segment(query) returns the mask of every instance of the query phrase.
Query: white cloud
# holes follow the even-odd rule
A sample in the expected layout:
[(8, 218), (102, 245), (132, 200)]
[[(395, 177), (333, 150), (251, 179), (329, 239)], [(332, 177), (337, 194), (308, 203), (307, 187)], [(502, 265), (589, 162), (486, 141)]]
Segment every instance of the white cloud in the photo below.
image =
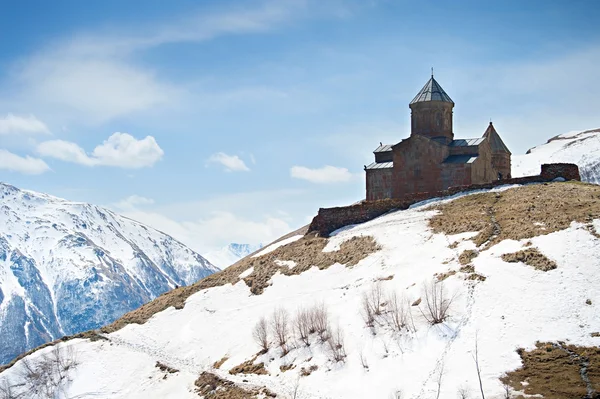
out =
[(131, 210), (135, 209), (137, 206), (141, 206), (155, 204), (153, 199), (137, 195), (131, 195), (114, 204), (116, 208), (124, 211)]
[(29, 156), (22, 157), (3, 149), (0, 149), (0, 169), (3, 169), (16, 172), (35, 175), (43, 173), (51, 169), (49, 167), (43, 160)]
[(103, 144), (97, 146), (90, 155), (75, 143), (62, 140), (52, 140), (40, 143), (37, 147), (38, 153), (43, 156), (50, 157), (87, 166), (92, 166), (101, 165), (135, 169), (151, 166), (162, 158), (164, 152), (160, 147), (152, 136), (148, 136), (143, 139), (139, 140), (126, 133), (117, 133), (112, 134)]
[(250, 171), (245, 162), (236, 155), (228, 155), (222, 152), (220, 152), (210, 156), (208, 160), (209, 163), (216, 163), (220, 164), (224, 166), (226, 171), (230, 172), (235, 171)]
[(14, 115), (10, 113), (4, 117), (0, 117), (0, 135), (7, 134), (17, 134), (21, 133), (26, 134), (49, 134), (50, 132), (45, 124), (32, 115), (24, 116)]
[(291, 231), (289, 224), (283, 219), (266, 215), (260, 218), (252, 219), (241, 217), (230, 212), (213, 212), (205, 218), (194, 220), (176, 221), (161, 213), (134, 208), (127, 211), (120, 210), (125, 216), (144, 223), (172, 236), (199, 253), (203, 253), (220, 248), (232, 242), (255, 244), (268, 243)]
[(301, 166), (294, 166), (289, 170), (292, 177), (309, 181), (315, 183), (323, 184), (328, 183), (346, 182), (350, 181), (353, 177), (352, 173), (349, 172), (347, 168), (343, 168), (326, 165), (325, 167), (312, 169)]

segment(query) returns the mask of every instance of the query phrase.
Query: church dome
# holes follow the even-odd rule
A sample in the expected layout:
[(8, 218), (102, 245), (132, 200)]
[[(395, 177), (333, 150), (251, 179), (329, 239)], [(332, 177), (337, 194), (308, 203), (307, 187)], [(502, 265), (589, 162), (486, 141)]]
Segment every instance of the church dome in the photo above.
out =
[(448, 95), (442, 88), (432, 75), (430, 79), (410, 103), (411, 104), (434, 101), (446, 102), (454, 104), (452, 100)]

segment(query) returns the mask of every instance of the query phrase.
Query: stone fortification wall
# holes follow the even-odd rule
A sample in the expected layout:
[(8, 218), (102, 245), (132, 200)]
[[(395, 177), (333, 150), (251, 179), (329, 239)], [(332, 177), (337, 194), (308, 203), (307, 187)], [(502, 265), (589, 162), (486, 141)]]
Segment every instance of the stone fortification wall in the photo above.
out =
[(308, 229), (308, 233), (317, 233), (321, 236), (327, 236), (337, 229), (353, 224), (363, 223), (382, 215), (392, 210), (403, 210), (416, 203), (428, 199), (453, 195), (460, 192), (481, 189), (489, 189), (497, 186), (509, 184), (521, 184), (552, 181), (557, 178), (581, 181), (577, 164), (544, 164), (540, 175), (500, 180), (485, 184), (452, 187), (444, 191), (410, 194), (398, 199), (387, 199), (372, 201), (365, 201), (350, 206), (330, 208), (320, 208), (317, 215), (313, 219)]

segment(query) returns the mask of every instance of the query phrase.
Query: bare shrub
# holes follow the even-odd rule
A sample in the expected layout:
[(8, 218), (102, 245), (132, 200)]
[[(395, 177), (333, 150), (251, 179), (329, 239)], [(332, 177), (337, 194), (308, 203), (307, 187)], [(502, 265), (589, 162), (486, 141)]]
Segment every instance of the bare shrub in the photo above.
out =
[(274, 311), (272, 321), (272, 328), (273, 334), (277, 344), (282, 350), (284, 356), (289, 352), (288, 345), (287, 346), (289, 335), (289, 316), (287, 311), (283, 308), (279, 308)]
[(309, 330), (310, 333), (317, 333), (321, 341), (323, 342), (327, 341), (330, 328), (328, 311), (327, 310), (324, 303), (315, 306), (309, 310), (309, 317), (310, 321)]
[(400, 333), (404, 331), (410, 331), (409, 319), (410, 307), (408, 301), (403, 297), (399, 298), (395, 291), (388, 296), (387, 302), (388, 306), (388, 311), (386, 319), (388, 326), (394, 331)]
[(513, 397), (512, 393), (512, 389), (509, 384), (505, 383), (503, 383), (503, 394), (502, 398), (505, 399), (510, 399)]
[(364, 369), (368, 371), (369, 370), (369, 366), (366, 358), (362, 350), (360, 350), (359, 354), (359, 358), (362, 366)]
[(361, 299), (361, 313), (366, 326), (370, 328), (374, 327), (375, 318), (370, 302), (368, 294), (365, 291)]
[(470, 398), (469, 394), (469, 390), (465, 387), (463, 386), (458, 389), (457, 395), (459, 399), (468, 399)]
[(385, 304), (383, 290), (380, 281), (377, 281), (368, 292), (364, 292), (361, 301), (361, 311), (366, 327), (373, 328), (378, 318), (382, 317), (384, 310), (383, 308)]
[(256, 342), (260, 347), (262, 352), (266, 353), (269, 349), (268, 330), (268, 326), (266, 318), (262, 317), (255, 326), (253, 330), (253, 337)]
[(482, 399), (486, 399), (485, 398), (481, 376), (481, 370), (479, 362), (478, 353), (478, 332), (476, 332), (475, 337), (475, 348), (473, 356), (472, 354), (476, 367), (476, 368), (479, 384)]
[(22, 360), (22, 369), (20, 373), (21, 385), (24, 389), (23, 395), (26, 397), (35, 397), (52, 399), (63, 393), (64, 385), (70, 381), (70, 374), (78, 365), (74, 349), (70, 346), (65, 349), (56, 344), (50, 352), (39, 357), (33, 361), (26, 358)]
[(425, 285), (424, 292), (425, 312), (419, 305), (419, 309), (429, 324), (433, 325), (443, 323), (449, 315), (448, 313), (451, 305), (454, 299), (454, 296), (448, 297), (443, 282), (437, 282), (433, 281)]
[(329, 339), (327, 341), (329, 351), (332, 361), (337, 362), (335, 363), (344, 361), (347, 355), (345, 349), (343, 332), (340, 327), (330, 329), (328, 335)]
[(311, 333), (311, 311), (304, 309), (300, 309), (294, 320), (293, 327), (298, 339), (306, 346), (310, 345), (309, 337)]

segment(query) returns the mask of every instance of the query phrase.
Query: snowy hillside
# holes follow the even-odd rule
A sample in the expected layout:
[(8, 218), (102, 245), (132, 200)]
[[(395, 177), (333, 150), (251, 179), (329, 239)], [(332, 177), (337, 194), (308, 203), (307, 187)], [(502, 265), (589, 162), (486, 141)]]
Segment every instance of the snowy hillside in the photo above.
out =
[(116, 319), (126, 312), (136, 308), (177, 285), (187, 285), (218, 270), (203, 258), (171, 237), (142, 224), (116, 214), (109, 210), (88, 204), (72, 202), (39, 193), (19, 189), (0, 182), (0, 364), (6, 363), (22, 352), (62, 336), (100, 327)]
[[(566, 371), (522, 378), (512, 372), (522, 366), (522, 359), (539, 341), (550, 342), (544, 352), (576, 358), (576, 346), (597, 347), (600, 343), (600, 286), (596, 283), (600, 266), (600, 215), (599, 186), (571, 183), (506, 187), (417, 204), (408, 210), (392, 212), (366, 223), (342, 228), (329, 238), (299, 237), (263, 255), (243, 261), (188, 288), (177, 289), (133, 313), (127, 320), (143, 324), (129, 324), (93, 342), (78, 338), (58, 346), (78, 363), (60, 376), (61, 397), (152, 398), (264, 398), (269, 392), (279, 398), (456, 398), (461, 390), (472, 398), (480, 396), (480, 383), (474, 359), (478, 358), (482, 389), (488, 399), (504, 398), (505, 389), (541, 396), (538, 381), (552, 381), (554, 374), (567, 379)], [(580, 397), (600, 388), (600, 377), (592, 372), (590, 351), (585, 368), (574, 361), (565, 362), (564, 368), (574, 368), (572, 387), (564, 380), (552, 389), (580, 389), (582, 396), (549, 395), (545, 398)], [(44, 364), (54, 349), (44, 348), (0, 374), (0, 385), (18, 392), (28, 385), (19, 385), (33, 364)], [(266, 317), (266, 352), (261, 350), (260, 319)], [(436, 308), (449, 307), (445, 316), (430, 310)], [(509, 380), (504, 387), (499, 378), (508, 375)]]
[(519, 177), (538, 174), (542, 163), (576, 163), (579, 167), (581, 176), (583, 181), (600, 184), (600, 129), (595, 129), (582, 132), (571, 132), (554, 137), (544, 144), (530, 149), (526, 155), (512, 155), (512, 177)]
[(203, 254), (203, 257), (213, 264), (221, 269), (223, 269), (233, 264), (239, 260), (249, 255), (262, 248), (262, 244), (254, 245), (232, 243), (219, 250)]

